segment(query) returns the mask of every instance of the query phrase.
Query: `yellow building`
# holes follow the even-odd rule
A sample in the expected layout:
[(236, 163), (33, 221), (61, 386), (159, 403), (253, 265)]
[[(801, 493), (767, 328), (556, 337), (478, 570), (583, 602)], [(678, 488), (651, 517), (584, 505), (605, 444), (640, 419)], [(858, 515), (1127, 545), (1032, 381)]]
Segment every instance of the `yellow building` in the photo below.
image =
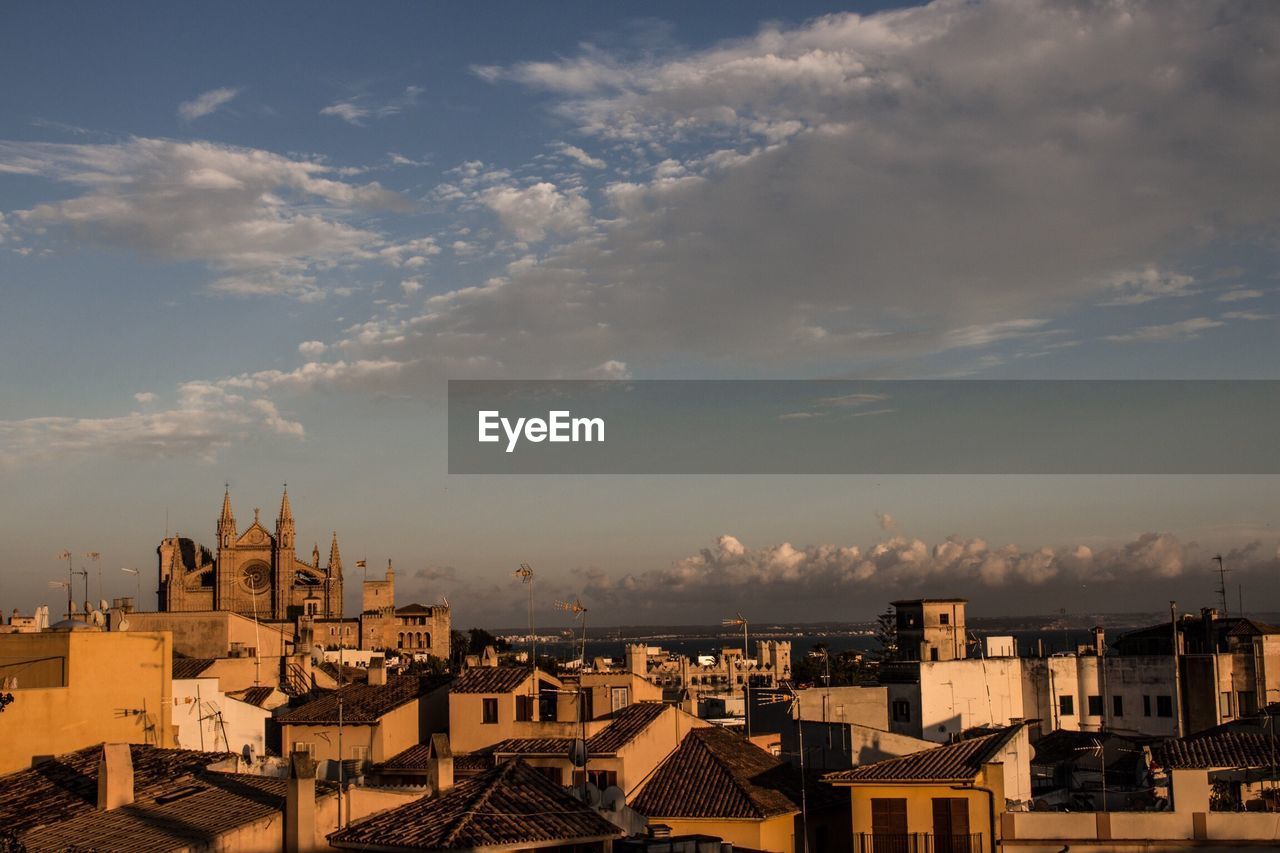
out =
[[(587, 779), (601, 789), (617, 786), (626, 794), (633, 792), (653, 771), (658, 764), (675, 750), (689, 731), (711, 725), (673, 705), (656, 702), (643, 702), (630, 705), (589, 723), (581, 730), (586, 733)], [(575, 739), (568, 737), (546, 737), (542, 738), (518, 738), (502, 741), (492, 747), (493, 759), (499, 763), (508, 758), (519, 757), (555, 781), (565, 785), (581, 783), (583, 770), (573, 768), (568, 754)]]
[(1025, 724), (1016, 724), (993, 733), (824, 776), (826, 782), (850, 789), (854, 848), (857, 853), (893, 853), (904, 850), (931, 850), (940, 853), (967, 853), (993, 849), (992, 838), (1000, 839), (1000, 817), (1005, 811), (1007, 774), (1017, 783), (1018, 765), (1025, 762), (1028, 746)]
[(318, 761), (339, 759), (339, 715), (341, 710), (341, 759), (363, 764), (382, 762), (427, 739), (434, 727), (443, 728), (446, 677), (395, 676), (381, 680), (379, 667), (370, 670), (371, 682), (346, 685), (277, 717), (281, 730), (281, 745), (288, 752), (305, 751)]
[[(773, 756), (738, 735), (716, 726), (691, 730), (641, 785), (638, 795), (628, 800), (634, 810), (648, 818), (650, 825), (660, 824), (669, 827), (673, 836), (699, 835), (716, 837), (742, 848), (788, 853), (801, 848), (796, 839), (805, 826), (800, 819), (802, 794), (799, 770), (780, 758)], [(807, 849), (827, 853), (848, 850), (849, 824), (847, 801), (811, 778), (807, 798), (809, 821)]]
[(526, 666), (496, 666), (469, 668), (453, 681), (448, 700), (450, 742), (455, 755), (470, 753), (511, 738), (578, 737), (578, 719), (574, 695), (566, 690), (558, 678)]
[(172, 650), (170, 634), (161, 632), (104, 632), (80, 623), (58, 623), (66, 630), (0, 635), (0, 681), (15, 685), (5, 690), (15, 698), (0, 717), (0, 774), (32, 766), (35, 757), (61, 754), (108, 741), (168, 747), (175, 744), (171, 716)]
[(945, 661), (967, 658), (967, 636), (965, 611), (967, 600), (958, 598), (943, 599), (923, 599), (894, 601), (898, 647), (902, 660), (919, 661)]

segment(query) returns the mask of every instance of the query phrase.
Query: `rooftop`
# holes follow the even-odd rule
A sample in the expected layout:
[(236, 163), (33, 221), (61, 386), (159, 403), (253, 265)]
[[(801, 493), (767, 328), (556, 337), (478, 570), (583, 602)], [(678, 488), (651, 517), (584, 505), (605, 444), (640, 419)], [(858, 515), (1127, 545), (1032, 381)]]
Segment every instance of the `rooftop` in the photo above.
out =
[(1237, 731), (1220, 729), (1215, 731), (1178, 739), (1169, 739), (1153, 749), (1153, 760), (1159, 765), (1173, 769), (1249, 768), (1265, 768), (1275, 766), (1280, 760), (1280, 743), (1272, 736), (1258, 732)]
[[(641, 733), (666, 710), (672, 706), (658, 702), (642, 702), (629, 705), (598, 719), (610, 721), (605, 727), (587, 740), (587, 752), (592, 755), (614, 754)], [(565, 756), (573, 741), (570, 737), (546, 737), (542, 738), (511, 738), (494, 745), (491, 751), (497, 755), (546, 755)]]
[(870, 782), (970, 782), (981, 770), (983, 765), (994, 758), (1024, 725), (1016, 724), (985, 735), (883, 761), (825, 775), (824, 780), (834, 783)]
[(330, 845), (342, 849), (419, 850), (467, 850), (489, 847), (537, 847), (621, 837), (622, 831), (559, 785), (515, 758), (487, 772), (461, 782), (437, 798), (423, 798), (403, 806), (380, 813), (329, 836)]
[(715, 726), (691, 730), (672, 753), (658, 767), (632, 804), (633, 808), (650, 818), (723, 818), (760, 820), (801, 810), (791, 791), (798, 788), (797, 772), (782, 759), (774, 756), (729, 731)]
[(187, 679), (200, 677), (202, 673), (215, 663), (217, 659), (206, 659), (179, 657), (175, 655), (172, 666), (172, 679)]
[(280, 724), (336, 724), (338, 720), (338, 701), (342, 699), (342, 719), (345, 724), (373, 723), (389, 712), (448, 682), (448, 677), (391, 676), (385, 685), (372, 685), (361, 683), (345, 685), (339, 690), (331, 691), (278, 717)]
[(475, 667), (468, 669), (456, 678), (450, 690), (454, 693), (489, 694), (510, 693), (517, 689), (532, 672), (529, 666), (499, 666), (497, 667)]

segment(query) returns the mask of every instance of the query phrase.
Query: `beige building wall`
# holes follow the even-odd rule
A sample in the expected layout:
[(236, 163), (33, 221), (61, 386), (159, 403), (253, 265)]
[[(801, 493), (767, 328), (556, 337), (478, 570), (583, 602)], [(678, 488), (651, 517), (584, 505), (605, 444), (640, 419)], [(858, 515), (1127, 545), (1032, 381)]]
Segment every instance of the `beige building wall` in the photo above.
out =
[[(342, 728), (342, 758), (346, 760), (364, 758), (372, 762), (381, 762), (420, 742), (421, 700), (415, 699), (383, 715), (377, 723), (345, 724)], [(318, 761), (338, 759), (338, 727), (335, 723), (321, 724), (282, 724), (282, 749), (293, 751), (299, 743), (312, 743), (312, 757)]]
[(879, 798), (906, 800), (907, 832), (912, 835), (933, 833), (933, 799), (938, 798), (959, 798), (967, 801), (970, 833), (982, 833), (980, 850), (991, 850), (992, 826), (990, 817), (993, 801), (998, 825), (1005, 804), (1002, 768), (998, 765), (988, 765), (975, 780), (976, 786), (988, 788), (994, 792), (993, 798), (983, 791), (972, 789), (962, 790), (945, 783), (925, 783), (913, 785), (875, 784), (860, 783), (850, 786), (852, 801), (852, 828), (856, 842), (858, 834), (869, 834), (873, 832), (872, 811), (872, 800)]
[[(465, 754), (494, 744), (509, 738), (562, 737), (578, 737), (581, 733), (574, 706), (574, 695), (557, 693), (557, 717), (556, 721), (544, 720), (520, 721), (516, 719), (517, 696), (529, 696), (531, 675), (511, 693), (450, 693), (448, 699), (449, 734), (452, 749), (455, 754)], [(492, 699), (497, 701), (497, 718), (495, 723), (483, 723), (484, 699)], [(542, 673), (538, 676), (541, 681), (558, 690), (564, 687), (559, 680)], [(588, 723), (587, 736), (593, 734), (603, 726), (599, 721)]]
[(147, 632), (111, 633), (87, 631), (0, 635), (0, 675), (18, 678), (18, 688), (11, 690), (15, 701), (4, 710), (0, 725), (0, 774), (29, 767), (36, 756), (57, 755), (104, 742), (136, 743), (170, 747), (175, 745), (171, 715), (172, 651), (170, 634)]
[(718, 837), (739, 847), (776, 853), (795, 853), (795, 813), (788, 813), (764, 820), (728, 819), (692, 819), (649, 816), (651, 823), (661, 823), (671, 827), (673, 835), (700, 834)]
[(644, 676), (636, 673), (624, 671), (604, 671), (602, 672), (586, 672), (581, 675), (579, 683), (584, 690), (590, 691), (590, 710), (593, 718), (598, 718), (627, 705), (645, 701), (661, 701), (663, 697), (662, 688)]
[(220, 658), (230, 656), (233, 644), (244, 649), (255, 649), (260, 657), (276, 657), (289, 654), (294, 638), (293, 623), (255, 623), (253, 619), (228, 611), (194, 611), (190, 612), (168, 612), (130, 613), (127, 618), (130, 631), (167, 631), (172, 633), (174, 650), (189, 658)]

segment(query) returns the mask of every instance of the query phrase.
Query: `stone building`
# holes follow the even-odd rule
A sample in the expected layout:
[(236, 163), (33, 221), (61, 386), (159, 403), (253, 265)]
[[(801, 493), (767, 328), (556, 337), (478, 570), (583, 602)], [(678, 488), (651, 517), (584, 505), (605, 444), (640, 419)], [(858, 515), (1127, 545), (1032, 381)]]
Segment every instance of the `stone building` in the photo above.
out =
[(231, 611), (270, 620), (290, 620), (301, 614), (329, 618), (342, 616), (343, 568), (335, 531), (332, 538), (328, 561), (322, 566), (318, 544), (314, 546), (310, 561), (296, 556), (296, 528), (286, 487), (273, 532), (263, 525), (255, 508), (253, 522), (240, 533), (227, 491), (215, 526), (216, 544), (214, 550), (178, 535), (164, 539), (157, 550), (159, 561), (159, 609), (163, 611)]
[(641, 643), (628, 644), (625, 651), (625, 670), (646, 677), (674, 696), (686, 692), (693, 708), (702, 697), (742, 694), (746, 685), (756, 688), (773, 688), (791, 679), (791, 642), (784, 640), (757, 640), (757, 658), (745, 659), (741, 648), (725, 646), (719, 656), (703, 656), (693, 659)]
[(395, 604), (395, 569), (389, 562), (383, 579), (365, 580), (363, 585), (360, 647), (364, 649), (384, 649), (406, 655), (427, 655), (445, 660), (450, 657), (451, 612), (448, 604), (425, 605), (413, 603), (399, 607)]

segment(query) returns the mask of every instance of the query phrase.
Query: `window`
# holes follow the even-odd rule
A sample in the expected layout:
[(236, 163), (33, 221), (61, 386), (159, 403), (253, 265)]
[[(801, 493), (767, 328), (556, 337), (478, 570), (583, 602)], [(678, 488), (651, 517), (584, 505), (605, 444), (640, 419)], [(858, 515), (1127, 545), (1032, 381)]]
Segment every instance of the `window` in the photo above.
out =
[(1089, 716), (1102, 716), (1104, 707), (1102, 695), (1091, 695), (1087, 697), (1087, 712)]
[(541, 692), (538, 697), (538, 707), (539, 719), (545, 721), (553, 721), (557, 720), (558, 699), (557, 694), (548, 692)]
[(1232, 695), (1231, 691), (1222, 691), (1219, 696), (1219, 713), (1223, 718), (1232, 716)]
[[(601, 790), (617, 785), (617, 772), (612, 770), (589, 770), (587, 772), (586, 780)], [(583, 770), (575, 770), (573, 774), (573, 785), (581, 785), (583, 782)]]
[(357, 766), (362, 767), (368, 764), (370, 755), (370, 748), (366, 745), (358, 745), (352, 747), (352, 758), (357, 762)]
[(1146, 718), (1152, 716), (1151, 699), (1151, 695), (1143, 695), (1143, 714)]
[(1156, 708), (1158, 717), (1173, 717), (1173, 708), (1172, 697), (1168, 695), (1158, 695), (1156, 698)]
[(930, 647), (930, 661), (939, 661), (939, 650), (935, 647)]
[(871, 825), (874, 853), (893, 853), (908, 850), (906, 798), (871, 798)]
[(1074, 697), (1070, 695), (1059, 695), (1059, 715), (1065, 717), (1074, 715)]
[[(892, 703), (891, 709), (893, 722), (907, 723), (911, 721), (911, 709), (909, 700), (903, 699), (895, 699)], [(839, 716), (843, 716), (842, 712)]]
[(939, 616), (939, 624), (945, 626), (949, 624), (949, 614), (945, 613), (941, 613)]
[(534, 700), (532, 696), (524, 695), (519, 695), (515, 697), (515, 721), (526, 722), (533, 720), (533, 714)]
[(498, 721), (498, 702), (497, 698), (484, 698), (482, 701), (482, 723), (487, 724), (496, 724)]
[(1252, 716), (1257, 713), (1257, 709), (1256, 695), (1254, 691), (1239, 691), (1237, 694), (1237, 708), (1238, 716), (1243, 717)]
[(309, 742), (295, 741), (292, 746), (292, 752), (304, 752), (310, 756), (314, 757), (315, 751), (315, 746), (314, 742)]
[(1113, 698), (1113, 708), (1112, 715), (1115, 717), (1123, 717), (1124, 713), (1123, 708), (1123, 696), (1115, 695)]
[(611, 711), (618, 711), (626, 707), (630, 704), (630, 696), (629, 687), (611, 687)]
[(532, 769), (536, 772), (559, 785), (563, 785), (563, 770), (559, 767), (552, 766), (550, 767), (533, 767)]
[(932, 803), (934, 842), (934, 850), (939, 853), (969, 853), (971, 841), (969, 828), (968, 800), (961, 798), (933, 798)]

